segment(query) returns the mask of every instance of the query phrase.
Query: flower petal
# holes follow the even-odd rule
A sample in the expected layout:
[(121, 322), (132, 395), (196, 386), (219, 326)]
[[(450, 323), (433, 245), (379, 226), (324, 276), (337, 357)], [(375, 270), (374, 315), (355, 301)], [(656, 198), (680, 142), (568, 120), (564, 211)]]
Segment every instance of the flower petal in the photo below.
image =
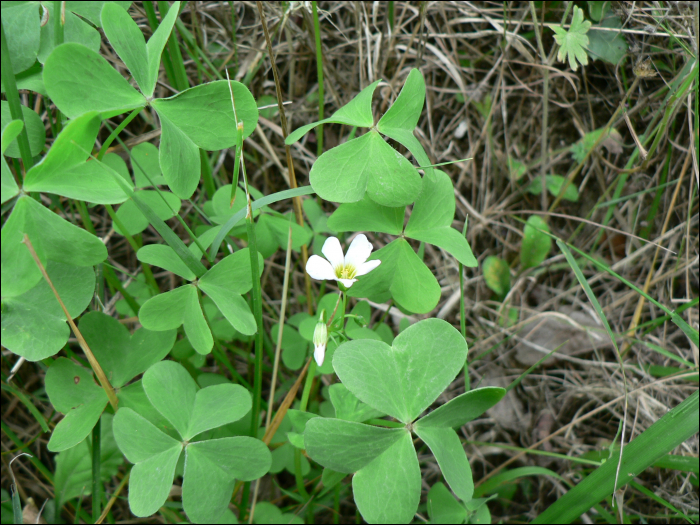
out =
[(306, 270), (309, 275), (314, 279), (319, 280), (336, 280), (335, 271), (329, 262), (321, 257), (313, 254), (307, 261)]
[(326, 344), (322, 344), (315, 347), (314, 354), (314, 358), (318, 365), (319, 367), (323, 364), (325, 356)]
[(380, 265), (381, 261), (379, 260), (371, 260), (373, 261), (368, 261), (362, 264), (357, 270), (355, 276), (360, 276), (364, 275), (368, 273)]
[(335, 279), (338, 281), (342, 283), (346, 288), (350, 288), (351, 287), (353, 283), (357, 281), (357, 279)]
[(339, 267), (343, 267), (345, 263), (343, 252), (338, 238), (334, 237), (329, 237), (325, 242), (322, 248), (322, 252), (326, 257), (334, 269)]
[(364, 234), (360, 234), (354, 238), (347, 252), (345, 259), (345, 265), (352, 266), (357, 269), (368, 259), (372, 251), (373, 247)]

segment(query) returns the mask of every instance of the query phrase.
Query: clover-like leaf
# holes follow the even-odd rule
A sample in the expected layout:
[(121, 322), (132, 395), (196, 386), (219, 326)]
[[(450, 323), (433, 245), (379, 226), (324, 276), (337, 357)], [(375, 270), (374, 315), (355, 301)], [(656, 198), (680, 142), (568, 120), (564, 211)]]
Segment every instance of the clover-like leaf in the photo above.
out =
[[(97, 112), (89, 112), (70, 121), (58, 136), (45, 158), (28, 172), (24, 184), (25, 191), (46, 192), (96, 203), (112, 204), (126, 201), (127, 196), (109, 172), (100, 162), (89, 159), (100, 125), (100, 120)], [(131, 180), (121, 182), (131, 187)]]
[[(100, 312), (90, 312), (81, 318), (79, 325), (80, 331), (113, 386), (118, 389), (153, 364), (161, 360), (172, 348), (176, 334), (174, 330), (167, 332), (154, 332), (141, 328), (130, 335), (126, 327), (113, 318)], [(95, 425), (107, 403), (107, 398), (103, 389), (97, 385), (89, 371), (64, 358), (60, 358), (53, 363), (46, 374), (46, 389), (52, 404), (66, 415), (55, 428), (48, 445), (50, 451), (61, 451), (72, 447), (83, 441)]]
[[(401, 235), (403, 227), (405, 207), (389, 207), (378, 204), (366, 195), (363, 199), (357, 202), (341, 204), (328, 220), (328, 227), (338, 232), (357, 231), (367, 231), (387, 233), (393, 235)], [(305, 203), (314, 201), (304, 201)]]
[(350, 473), (356, 472), (370, 463), (399, 440), (405, 431), (401, 429), (386, 429), (338, 419), (324, 418), (318, 417), (308, 421), (304, 432), (306, 448), (310, 457), (324, 466), (339, 472)]
[(550, 26), (555, 33), (554, 37), (556, 41), (560, 46), (557, 57), (559, 61), (563, 62), (568, 58), (569, 63), (572, 70), (576, 71), (579, 63), (582, 65), (588, 65), (588, 58), (586, 50), (589, 44), (589, 40), (586, 34), (592, 25), (590, 21), (584, 21), (583, 10), (576, 6), (574, 8), (572, 22), (568, 31), (560, 26)]
[(96, 384), (90, 371), (65, 358), (58, 358), (48, 370), (45, 381), (47, 394), (55, 408), (67, 415), (59, 423), (54, 430), (48, 445), (49, 451), (58, 452), (71, 448), (85, 439), (100, 417), (108, 401), (106, 394), (103, 389)]
[[(563, 176), (553, 174), (545, 176), (545, 185), (548, 191), (554, 196), (558, 196), (566, 180)], [(577, 202), (579, 196), (578, 191), (575, 185), (569, 184), (566, 188), (562, 197), (565, 200), (573, 202)], [(528, 192), (535, 195), (539, 195), (542, 190), (542, 178), (538, 177), (531, 182), (526, 188)]]
[(167, 498), (171, 488), (176, 466), (183, 447), (182, 443), (163, 433), (147, 420), (129, 408), (123, 407), (116, 413), (113, 423), (113, 431), (117, 444), (129, 461), (135, 464), (131, 471), (129, 482), (129, 505), (132, 513), (139, 517), (146, 517), (156, 512), (163, 504)]
[[(27, 133), (30, 149), (30, 154), (33, 156), (39, 155), (44, 147), (46, 140), (46, 134), (43, 122), (36, 112), (21, 104), (22, 117), (27, 127)], [(9, 103), (4, 100), (0, 102), (0, 119), (2, 130), (12, 121), (12, 117)], [(17, 158), (21, 157), (19, 146), (17, 140), (13, 139), (4, 149), (3, 154), (9, 157)], [(19, 120), (20, 124), (23, 121)]]
[(376, 131), (370, 131), (364, 135), (328, 150), (314, 164), (309, 175), (311, 185), (316, 193), (325, 200), (343, 203), (360, 201), (366, 193), (375, 202), (384, 206), (396, 207), (413, 203), (421, 191), (421, 178), (417, 171), (405, 157), (388, 145)]
[(343, 384), (332, 386), (331, 395), (337, 413), (346, 412), (353, 418), (368, 417), (371, 412), (357, 409), (359, 401), (349, 402), (347, 394), (351, 393), (364, 403), (407, 424), (404, 429), (387, 429), (339, 419), (314, 418), (305, 423), (304, 441), (308, 455), (326, 468), (342, 473), (353, 473), (353, 492), (356, 504), (365, 520), (371, 523), (409, 523), (416, 512), (420, 496), (420, 471), (410, 432), (411, 428), (430, 448), (452, 490), (465, 502), (471, 499), (474, 489), (470, 465), (458, 436), (453, 428), (473, 419), (498, 402), (506, 392), (501, 388), (489, 387), (468, 392), (454, 399), (411, 425), (414, 419), (438, 397), (463, 366), (467, 351), (465, 340), (450, 323), (437, 319), (427, 319), (408, 327), (395, 338), (392, 346), (373, 340), (357, 340), (344, 343), (338, 348), (332, 363)]
[(144, 389), (154, 407), (171, 423), (180, 435), (180, 440), (168, 436), (149, 421), (128, 407), (120, 408), (114, 420), (114, 435), (120, 449), (135, 466), (132, 471), (129, 488), (129, 502), (132, 512), (140, 518), (155, 513), (167, 499), (180, 453), (185, 449), (185, 467), (183, 483), (183, 506), (191, 521), (198, 523), (217, 523), (224, 516), (236, 478), (247, 482), (258, 478), (270, 470), (271, 458), (268, 448), (259, 440), (248, 437), (231, 437), (201, 441), (192, 441), (203, 432), (238, 420), (250, 410), (252, 404), (250, 395), (243, 387), (229, 383), (221, 383), (200, 389), (183, 366), (171, 361), (161, 361), (150, 368), (143, 376)]
[(414, 68), (410, 72), (399, 95), (387, 112), (382, 117), (377, 124), (377, 129), (381, 132), (392, 129), (404, 129), (412, 132), (419, 120), (425, 100), (425, 80), (420, 70)]
[(155, 87), (163, 49), (178, 16), (180, 2), (174, 2), (167, 14), (146, 44), (142, 32), (128, 13), (115, 2), (106, 2), (104, 6), (100, 17), (105, 34), (109, 38), (110, 43), (129, 69), (136, 80), (143, 94), (150, 98), (153, 94)]
[(535, 214), (528, 218), (527, 223), (524, 229), (524, 235), (521, 247), (520, 258), (521, 256), (521, 264), (524, 269), (537, 266), (545, 260), (551, 248), (552, 242), (551, 238), (548, 234), (549, 228), (545, 220)]
[(498, 297), (503, 298), (509, 291), (511, 286), (510, 275), (510, 270), (508, 264), (504, 261), (496, 256), (488, 256), (483, 263), (483, 274), (487, 285)]
[(415, 313), (429, 313), (437, 304), (441, 294), (439, 284), (433, 274), (418, 256), (405, 239), (399, 238), (374, 253), (369, 257), (368, 261), (380, 260), (381, 264), (371, 272), (364, 276), (348, 290), (348, 294), (353, 297), (366, 297), (381, 301), (388, 299), (389, 293), (401, 307)]
[(436, 427), (445, 428), (453, 428), (461, 426), (481, 415), (500, 401), (506, 392), (503, 388), (497, 387), (483, 387), (466, 392), (431, 412), (415, 423), (416, 428)]
[(54, 49), (45, 62), (43, 77), (46, 88), (53, 102), (71, 119), (92, 111), (99, 112), (103, 118), (109, 118), (146, 105), (146, 98), (132, 87), (121, 73), (117, 71), (99, 54), (80, 44), (74, 43), (64, 43)]
[(251, 401), (249, 393), (239, 385), (225, 383), (208, 387), (200, 390), (185, 368), (173, 361), (161, 361), (148, 369), (143, 378), (144, 389), (153, 406), (167, 419), (171, 422), (184, 440), (189, 440), (201, 432), (238, 420), (251, 409)]
[(187, 444), (185, 450), (186, 454), (184, 478), (182, 489), (183, 505), (191, 521), (195, 523), (217, 523), (226, 513), (236, 479), (243, 481), (249, 481), (260, 478), (268, 472), (272, 461), (270, 451), (262, 441), (250, 437), (238, 436)]
[(129, 334), (127, 328), (115, 318), (99, 312), (93, 311), (82, 316), (79, 325), (79, 329), (107, 376), (113, 387), (120, 388), (166, 356), (175, 343), (176, 331), (151, 331), (144, 328), (137, 329), (133, 334)]
[(288, 146), (299, 140), (302, 136), (315, 127), (321, 124), (328, 123), (337, 123), (360, 127), (370, 127), (374, 124), (371, 108), (372, 96), (377, 86), (382, 80), (377, 80), (365, 88), (349, 102), (336, 111), (332, 116), (326, 119), (305, 125), (297, 129), (289, 135), (285, 141)]
[(410, 423), (438, 397), (462, 368), (467, 354), (467, 345), (460, 333), (444, 320), (433, 318), (421, 321), (407, 328), (395, 338), (392, 347), (381, 341), (363, 339), (344, 343), (337, 349), (333, 358), (333, 366), (344, 385), (358, 398), (372, 407), (405, 423)]
[(428, 514), (432, 523), (456, 524), (460, 524), (464, 523), (467, 517), (467, 511), (465, 507), (458, 502), (443, 483), (438, 482), (428, 491), (427, 504)]
[(451, 227), (455, 209), (455, 201), (453, 185), (448, 175), (440, 170), (428, 170), (423, 179), (423, 189), (420, 197), (414, 206), (411, 216), (405, 230), (405, 235), (414, 239), (430, 243), (442, 248), (455, 257), (459, 262), (468, 267), (476, 267), (478, 264), (464, 235)]
[[(58, 507), (62, 507), (63, 503), (78, 496), (89, 496), (92, 492), (92, 464), (91, 443), (88, 439), (71, 448), (63, 451), (56, 455), (55, 460), (56, 468), (54, 480), (55, 491)], [(118, 469), (124, 461), (124, 456), (119, 450), (114, 439), (112, 428), (113, 415), (104, 412), (101, 417), (100, 462), (100, 477), (102, 481), (106, 482), (118, 473)]]
[(329, 391), (330, 398), (336, 412), (336, 417), (343, 420), (359, 422), (365, 421), (374, 418), (383, 417), (385, 414), (380, 411), (373, 408), (360, 400), (348, 390), (346, 386), (341, 383), (337, 383), (330, 386)]
[(420, 469), (410, 433), (401, 430), (400, 438), (394, 445), (364, 468), (358, 471), (353, 478), (352, 482), (355, 501), (364, 519), (370, 523), (409, 523), (414, 517), (420, 498), (421, 478)]
[[(3, 283), (2, 314), (2, 345), (16, 354), (30, 361), (37, 361), (52, 356), (62, 349), (68, 340), (70, 332), (65, 315), (48, 283), (39, 276), (41, 281), (25, 292), (16, 296), (4, 297), (6, 289)], [(85, 310), (93, 296), (95, 288), (95, 274), (92, 268), (75, 266), (49, 261), (46, 270), (71, 317), (76, 317)], [(89, 234), (66, 222), (68, 226), (84, 233)], [(25, 197), (41, 208), (45, 209), (29, 197)], [(58, 221), (64, 221), (47, 210)], [(34, 260), (27, 262), (36, 268)], [(18, 247), (26, 250), (24, 244)]]
[(3, 124), (2, 133), (2, 152), (3, 156), (0, 162), (1, 173), (0, 186), (0, 203), (3, 204), (10, 199), (19, 193), (19, 188), (10, 169), (4, 156), (5, 151), (16, 138), (24, 127), (23, 122), (18, 119), (10, 122), (6, 125)]
[[(153, 297), (143, 304), (139, 312), (139, 318), (143, 326), (151, 330), (170, 330), (184, 324), (184, 329), (194, 349), (201, 354), (208, 354), (213, 346), (213, 338), (203, 313), (197, 291), (197, 287), (211, 298), (234, 328), (245, 335), (253, 335), (258, 329), (248, 305), (241, 294), (248, 292), (252, 286), (248, 247), (234, 253), (221, 260), (198, 280), (197, 285), (189, 284)], [(163, 245), (150, 245), (140, 249), (137, 255), (142, 260), (169, 269), (187, 279), (194, 279), (194, 274), (182, 264), (170, 247)], [(259, 268), (264, 268), (262, 259), (259, 253)]]

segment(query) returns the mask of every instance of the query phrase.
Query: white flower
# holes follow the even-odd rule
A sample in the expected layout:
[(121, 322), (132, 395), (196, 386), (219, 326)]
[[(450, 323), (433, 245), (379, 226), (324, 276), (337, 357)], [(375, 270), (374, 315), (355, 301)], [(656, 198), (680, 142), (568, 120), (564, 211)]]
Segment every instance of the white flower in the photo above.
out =
[(373, 247), (364, 234), (360, 234), (354, 238), (345, 257), (339, 241), (336, 237), (329, 237), (323, 245), (322, 252), (328, 260), (314, 254), (307, 260), (306, 271), (311, 277), (317, 280), (337, 280), (348, 289), (357, 281), (356, 277), (364, 275), (376, 268), (380, 264), (380, 260), (367, 261), (372, 251)]
[(319, 367), (323, 364), (328, 337), (328, 331), (324, 316), (326, 310), (322, 310), (317, 324), (314, 331), (313, 342), (315, 347), (314, 352), (314, 357)]

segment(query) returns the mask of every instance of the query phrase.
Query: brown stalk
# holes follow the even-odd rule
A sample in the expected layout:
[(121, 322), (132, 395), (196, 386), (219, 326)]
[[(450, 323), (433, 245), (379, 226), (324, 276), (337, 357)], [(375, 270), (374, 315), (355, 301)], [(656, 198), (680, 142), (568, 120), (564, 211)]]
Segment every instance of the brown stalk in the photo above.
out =
[[(284, 106), (282, 100), (282, 94), (278, 71), (267, 24), (263, 11), (262, 2), (258, 1), (256, 3), (265, 37), (274, 77), (278, 107), (280, 115), (283, 138), (286, 140), (288, 133), (288, 128)], [(285, 148), (286, 158), (289, 176), (289, 184), (291, 189), (298, 188), (290, 146), (285, 143)], [(304, 223), (301, 197), (293, 197), (293, 203), (296, 219), (298, 224), (303, 227)], [(309, 314), (313, 315), (313, 299), (311, 289), (311, 283), (309, 275), (305, 272), (304, 274), (308, 308)], [(301, 248), (302, 256), (302, 262), (305, 269), (308, 259), (308, 247), (303, 244)]]
[(70, 314), (65, 306), (44, 267), (37, 255), (35, 250), (27, 234), (24, 234), (23, 242), (27, 247), (30, 253), (53, 292), (60, 305), (69, 324), (89, 362), (108, 398), (110, 403), (116, 412), (118, 409), (118, 400), (112, 386), (81, 333), (75, 324)]

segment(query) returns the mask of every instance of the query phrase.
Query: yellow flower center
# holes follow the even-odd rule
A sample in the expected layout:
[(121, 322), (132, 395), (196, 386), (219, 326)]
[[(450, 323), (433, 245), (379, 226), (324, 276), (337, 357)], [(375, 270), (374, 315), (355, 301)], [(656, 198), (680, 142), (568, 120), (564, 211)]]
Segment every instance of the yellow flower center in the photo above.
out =
[(339, 279), (353, 279), (356, 273), (356, 269), (351, 265), (346, 265), (344, 266), (340, 266), (335, 269), (336, 277)]

